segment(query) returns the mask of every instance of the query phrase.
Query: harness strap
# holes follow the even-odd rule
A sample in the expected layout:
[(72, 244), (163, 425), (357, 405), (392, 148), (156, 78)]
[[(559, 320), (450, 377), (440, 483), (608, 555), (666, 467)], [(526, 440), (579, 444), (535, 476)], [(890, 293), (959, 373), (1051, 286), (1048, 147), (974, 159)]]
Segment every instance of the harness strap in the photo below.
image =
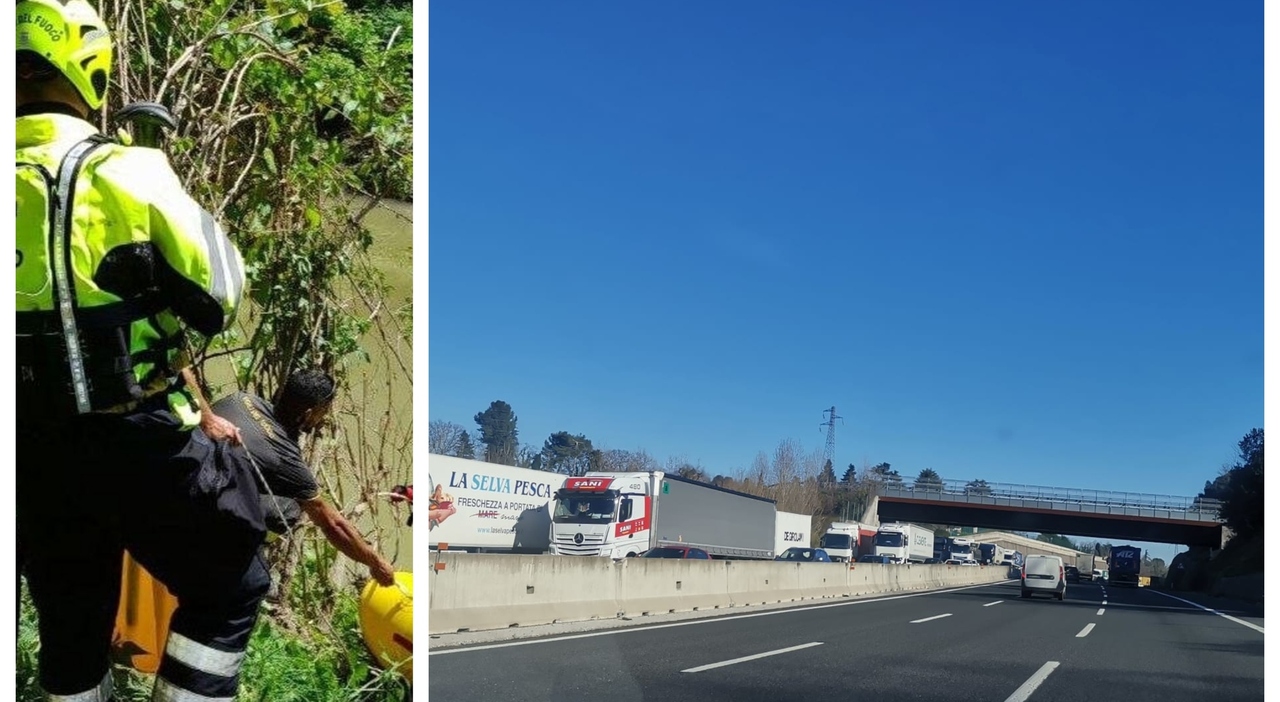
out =
[(94, 135), (73, 146), (63, 158), (59, 168), (52, 200), (53, 210), (51, 221), (51, 254), (55, 285), (56, 306), (67, 354), (67, 359), (78, 413), (91, 412), (90, 389), (84, 362), (84, 353), (81, 347), (77, 319), (77, 307), (72, 280), (71, 252), (68, 243), (74, 206), (75, 181), (86, 158), (95, 150), (110, 141), (100, 135)]

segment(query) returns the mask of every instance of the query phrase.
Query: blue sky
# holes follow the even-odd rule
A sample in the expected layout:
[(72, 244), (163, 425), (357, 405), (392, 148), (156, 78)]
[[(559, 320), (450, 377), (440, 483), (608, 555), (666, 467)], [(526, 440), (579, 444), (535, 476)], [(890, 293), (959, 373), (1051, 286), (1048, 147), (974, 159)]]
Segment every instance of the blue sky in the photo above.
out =
[(928, 466), (951, 478), (1191, 495), (1233, 457), (1235, 442), (1263, 417), (1263, 26), (1259, 2), (994, 3), (744, 2), (493, 2), (434, 5), (431, 48), (429, 417), (464, 424), (496, 398), (514, 405), (523, 442), (540, 444), (554, 430), (584, 433), (598, 446), (685, 456), (730, 474), (789, 436), (819, 448), (824, 407), (839, 408), (837, 464), (887, 461), (908, 477)]

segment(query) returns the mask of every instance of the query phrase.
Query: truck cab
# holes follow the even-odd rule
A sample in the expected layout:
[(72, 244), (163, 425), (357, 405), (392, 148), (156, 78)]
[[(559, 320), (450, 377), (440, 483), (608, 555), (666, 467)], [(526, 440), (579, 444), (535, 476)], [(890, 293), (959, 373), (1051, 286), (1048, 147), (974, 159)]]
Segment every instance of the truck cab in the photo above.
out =
[(650, 549), (651, 520), (654, 486), (661, 483), (663, 472), (647, 473), (589, 473), (582, 477), (566, 479), (564, 485), (555, 493), (552, 517), (552, 553), (557, 555), (600, 556), (618, 559), (640, 555)]
[(914, 524), (893, 523), (881, 525), (874, 538), (874, 555), (888, 556), (893, 563), (901, 564), (910, 563), (923, 563), (931, 558), (933, 551), (933, 535), (931, 531)]
[(954, 560), (962, 563), (975, 561), (973, 550), (973, 543), (971, 539), (960, 537), (952, 538), (949, 553), (949, 560)]
[(828, 554), (833, 562), (852, 562), (856, 559), (859, 545), (860, 525), (856, 523), (844, 523), (838, 522), (830, 525), (821, 538), (819, 546)]

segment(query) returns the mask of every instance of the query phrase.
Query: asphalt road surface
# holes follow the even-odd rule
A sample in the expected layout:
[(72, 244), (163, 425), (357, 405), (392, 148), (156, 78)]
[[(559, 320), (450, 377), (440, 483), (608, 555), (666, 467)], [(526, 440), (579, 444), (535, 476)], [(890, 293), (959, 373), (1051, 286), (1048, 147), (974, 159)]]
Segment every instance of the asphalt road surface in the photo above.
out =
[(1177, 596), (1217, 610), (1219, 615), (1149, 589), (1117, 588), (1090, 582), (1070, 585), (1065, 602), (1042, 597), (1022, 601), (1016, 581), (953, 591), (864, 600), (466, 648), (430, 650), (428, 661), (428, 688), (431, 699), (453, 702), (598, 702), (803, 702), (809, 700), (914, 700), (1039, 702), (1111, 699), (1129, 702), (1228, 702), (1263, 699), (1263, 622), (1261, 609), (1184, 594)]

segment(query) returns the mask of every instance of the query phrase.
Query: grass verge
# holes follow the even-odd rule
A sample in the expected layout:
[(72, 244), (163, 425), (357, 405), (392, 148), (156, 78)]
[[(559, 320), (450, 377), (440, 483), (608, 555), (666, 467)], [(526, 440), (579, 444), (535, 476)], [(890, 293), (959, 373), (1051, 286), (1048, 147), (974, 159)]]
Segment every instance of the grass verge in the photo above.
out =
[[(365, 646), (359, 632), (357, 600), (354, 593), (343, 592), (336, 595), (332, 612), (332, 635), (304, 636), (286, 632), (263, 612), (254, 631), (242, 670), (239, 700), (259, 702), (408, 702), (411, 698), (409, 685), (397, 673), (380, 670)], [(19, 622), (16, 701), (21, 702), (44, 702), (39, 686), (37, 657), (39, 648), (36, 612), (24, 587)], [(153, 677), (121, 666), (114, 666), (117, 702), (149, 702)]]

